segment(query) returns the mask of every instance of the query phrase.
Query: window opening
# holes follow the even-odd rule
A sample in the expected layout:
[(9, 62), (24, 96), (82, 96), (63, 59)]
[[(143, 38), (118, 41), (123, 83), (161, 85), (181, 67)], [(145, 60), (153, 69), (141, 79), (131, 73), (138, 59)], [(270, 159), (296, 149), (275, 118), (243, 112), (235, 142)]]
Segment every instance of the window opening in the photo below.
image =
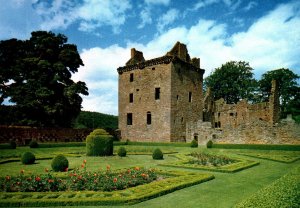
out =
[(192, 102), (192, 92), (189, 92), (189, 102)]
[(132, 125), (133, 121), (133, 118), (132, 113), (127, 113), (127, 125)]
[(160, 98), (160, 88), (155, 88), (155, 100), (159, 100)]
[(130, 82), (133, 82), (134, 78), (134, 74), (132, 72), (130, 75)]
[(129, 102), (132, 103), (133, 103), (133, 93), (130, 93), (129, 96)]
[(151, 125), (152, 121), (151, 114), (151, 112), (147, 112), (147, 125)]

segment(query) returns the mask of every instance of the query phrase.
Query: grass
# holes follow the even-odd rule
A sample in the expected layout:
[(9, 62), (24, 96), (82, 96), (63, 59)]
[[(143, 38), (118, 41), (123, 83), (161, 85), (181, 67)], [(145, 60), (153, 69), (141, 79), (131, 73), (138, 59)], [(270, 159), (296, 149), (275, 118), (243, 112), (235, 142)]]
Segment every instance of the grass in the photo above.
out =
[[(285, 156), (286, 151), (276, 151), (248, 150), (244, 149), (240, 150), (230, 149), (206, 149), (203, 147), (196, 148), (164, 146), (158, 146), (163, 151), (173, 151), (182, 154), (188, 154), (195, 150), (200, 151), (204, 151), (213, 154), (220, 154), (234, 157), (238, 157), (247, 160), (253, 160), (259, 162), (259, 165), (233, 174), (215, 172), (200, 170), (185, 169), (172, 167), (166, 167), (158, 166), (162, 169), (172, 171), (187, 171), (193, 173), (206, 173), (215, 175), (215, 180), (185, 188), (166, 195), (142, 202), (131, 207), (155, 207), (202, 207), (206, 208), (215, 207), (225, 208), (232, 207), (246, 199), (283, 176), (292, 169), (300, 165), (300, 160), (290, 163), (285, 163), (246, 156), (246, 154), (252, 155), (265, 153), (263, 154), (277, 155), (280, 153)], [(19, 149), (19, 147), (15, 150), (0, 150), (0, 158), (12, 158), (22, 152), (30, 150), (36, 154), (37, 158), (62, 153), (78, 153), (79, 157), (74, 157), (68, 156), (71, 168), (80, 167), (84, 159), (87, 159), (87, 169), (92, 170), (105, 169), (107, 165), (111, 165), (111, 169), (118, 169), (137, 166), (152, 167), (156, 167), (163, 163), (171, 163), (179, 160), (171, 155), (165, 155), (164, 160), (153, 160), (150, 155), (129, 155), (123, 158), (117, 156), (111, 157), (87, 157), (82, 153), (86, 152), (84, 147), (52, 148), (32, 149), (24, 147)], [(27, 166), (23, 165), (19, 162), (0, 164), (0, 177), (6, 175), (9, 169), (9, 174), (14, 175), (18, 175), (21, 169), (25, 169), (25, 172), (43, 173), (45, 168), (50, 168), (50, 160), (37, 160), (36, 164)], [(128, 152), (134, 152), (145, 151), (150, 152), (157, 146), (141, 146), (125, 145)], [(97, 206), (83, 206), (82, 207), (93, 208)], [(129, 207), (127, 206), (117, 206), (120, 207)], [(104, 207), (111, 207), (109, 206), (101, 206)]]

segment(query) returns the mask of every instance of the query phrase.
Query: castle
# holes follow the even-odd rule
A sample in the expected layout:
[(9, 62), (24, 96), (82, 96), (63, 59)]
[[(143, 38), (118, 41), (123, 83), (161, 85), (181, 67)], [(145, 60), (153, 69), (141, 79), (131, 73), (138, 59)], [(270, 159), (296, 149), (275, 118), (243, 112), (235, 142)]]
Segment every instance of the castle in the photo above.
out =
[[(208, 139), (224, 141), (221, 139), (233, 138), (238, 135), (241, 143), (249, 143), (246, 140), (250, 137), (256, 143), (262, 143), (256, 140), (260, 135), (268, 138), (269, 134), (271, 135), (269, 140), (274, 139), (274, 133), (264, 133), (260, 132), (266, 130), (274, 132), (273, 127), (279, 122), (279, 102), (278, 91), (276, 81), (272, 81), (272, 90), (269, 102), (254, 104), (249, 104), (245, 99), (235, 104), (226, 104), (223, 99), (214, 102), (209, 88), (204, 98), (202, 87), (203, 87), (203, 75), (205, 70), (200, 68), (200, 58), (190, 58), (186, 45), (177, 42), (171, 50), (161, 57), (149, 60), (145, 60), (142, 52), (135, 49), (131, 49), (131, 56), (126, 65), (117, 69), (119, 76), (119, 126), (122, 140), (153, 142), (189, 142), (193, 139), (197, 139), (199, 143), (205, 143)], [(251, 135), (251, 129), (249, 134), (243, 127), (248, 125), (252, 126), (259, 123), (258, 128), (259, 135)], [(282, 135), (278, 132), (277, 136)], [(264, 141), (265, 144), (270, 141)]]

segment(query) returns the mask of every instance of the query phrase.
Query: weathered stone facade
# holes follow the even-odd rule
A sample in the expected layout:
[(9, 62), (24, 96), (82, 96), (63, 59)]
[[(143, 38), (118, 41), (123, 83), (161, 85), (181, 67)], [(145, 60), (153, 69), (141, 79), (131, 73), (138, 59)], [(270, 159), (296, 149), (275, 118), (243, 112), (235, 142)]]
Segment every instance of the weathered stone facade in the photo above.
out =
[(280, 110), (279, 105), (278, 87), (275, 80), (272, 83), (272, 88), (271, 95), (268, 102), (253, 104), (248, 103), (246, 99), (234, 104), (228, 104), (222, 99), (215, 101), (213, 100), (212, 93), (209, 88), (204, 98), (202, 91), (204, 70), (200, 68), (200, 58), (195, 58), (191, 59), (185, 45), (177, 42), (171, 50), (164, 56), (149, 60), (145, 60), (142, 52), (132, 49), (131, 52), (131, 57), (124, 67), (118, 67), (119, 79), (119, 126), (122, 140), (140, 141), (173, 142), (190, 142), (196, 138), (200, 144), (204, 144), (209, 140), (221, 143), (268, 143), (277, 144), (282, 143), (299, 144), (300, 140), (299, 125), (290, 121), (280, 122), (279, 117)]
[(145, 61), (141, 52), (131, 49), (131, 59), (127, 62), (126, 66), (118, 68), (119, 78), (119, 128), (121, 131), (121, 136), (123, 140), (128, 139), (132, 141), (158, 141), (162, 142), (179, 141), (186, 141), (186, 124), (190, 122), (196, 122), (202, 115), (202, 87), (204, 70), (200, 68), (200, 59), (194, 58), (191, 60), (185, 45), (177, 42), (173, 48), (165, 56)]

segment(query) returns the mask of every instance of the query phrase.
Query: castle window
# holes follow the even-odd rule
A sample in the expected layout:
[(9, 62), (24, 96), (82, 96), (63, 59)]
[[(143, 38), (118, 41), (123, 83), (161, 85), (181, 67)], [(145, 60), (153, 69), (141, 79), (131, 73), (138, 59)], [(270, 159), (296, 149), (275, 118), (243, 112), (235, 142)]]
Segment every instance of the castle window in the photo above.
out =
[(155, 67), (153, 67), (152, 70), (155, 70)]
[(184, 119), (182, 116), (181, 121), (182, 124), (184, 120)]
[(192, 102), (192, 92), (189, 92), (189, 102)]
[(178, 102), (179, 99), (179, 95), (178, 94), (176, 98)]
[(234, 113), (230, 113), (230, 116), (234, 116)]
[(155, 100), (159, 100), (160, 98), (160, 88), (155, 88)]
[(133, 121), (133, 118), (132, 113), (127, 113), (127, 125), (132, 125)]
[(130, 75), (130, 82), (133, 82), (134, 78), (134, 74), (132, 72)]
[(151, 125), (152, 121), (151, 114), (151, 112), (147, 112), (147, 125)]
[(130, 93), (129, 96), (129, 102), (132, 103), (133, 103), (133, 93)]

